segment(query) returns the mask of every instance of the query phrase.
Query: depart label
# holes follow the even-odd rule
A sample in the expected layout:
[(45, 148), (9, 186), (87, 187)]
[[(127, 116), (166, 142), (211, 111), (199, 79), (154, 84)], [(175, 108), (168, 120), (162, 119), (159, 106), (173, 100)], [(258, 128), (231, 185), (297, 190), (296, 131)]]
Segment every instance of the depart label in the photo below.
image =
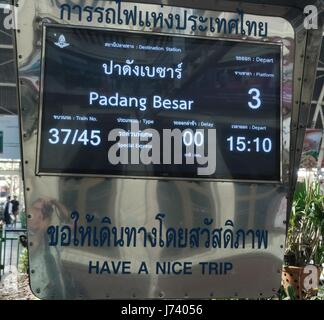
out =
[(167, 35), (56, 26), (44, 26), (42, 73), (41, 117), (38, 156), (38, 174), (116, 176), (146, 178), (177, 178), (227, 180), (254, 180), (268, 182), (280, 182), (281, 134), (281, 46), (276, 44)]

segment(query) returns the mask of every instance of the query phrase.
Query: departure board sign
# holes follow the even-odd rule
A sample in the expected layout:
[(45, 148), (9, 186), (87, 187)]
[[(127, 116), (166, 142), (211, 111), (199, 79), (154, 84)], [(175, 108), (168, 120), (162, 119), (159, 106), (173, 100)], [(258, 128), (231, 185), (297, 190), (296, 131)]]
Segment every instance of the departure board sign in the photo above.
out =
[(63, 175), (93, 175), (131, 177), (262, 181), (277, 182), (281, 180), (281, 46), (277, 44), (171, 35), (55, 26), (44, 26), (40, 133), (38, 151), (38, 174)]

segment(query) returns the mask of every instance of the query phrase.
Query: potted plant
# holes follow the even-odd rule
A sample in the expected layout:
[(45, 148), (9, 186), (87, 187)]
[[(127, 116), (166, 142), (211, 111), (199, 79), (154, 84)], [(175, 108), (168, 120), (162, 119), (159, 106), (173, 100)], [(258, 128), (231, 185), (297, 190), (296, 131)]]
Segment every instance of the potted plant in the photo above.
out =
[(282, 275), (283, 286), (287, 293), (287, 289), (293, 287), (295, 291), (295, 295), (297, 299), (301, 299), (313, 294), (314, 290), (309, 290), (305, 286), (305, 280), (309, 273), (305, 272), (305, 267), (309, 265), (316, 266), (318, 276), (317, 283), (311, 287), (318, 287), (319, 277), (322, 271), (322, 265), (324, 262), (324, 244), (323, 240), (324, 234), (324, 196), (321, 194), (320, 185), (317, 181), (311, 182), (307, 181), (297, 185), (292, 208), (286, 243), (285, 260), (285, 264)]

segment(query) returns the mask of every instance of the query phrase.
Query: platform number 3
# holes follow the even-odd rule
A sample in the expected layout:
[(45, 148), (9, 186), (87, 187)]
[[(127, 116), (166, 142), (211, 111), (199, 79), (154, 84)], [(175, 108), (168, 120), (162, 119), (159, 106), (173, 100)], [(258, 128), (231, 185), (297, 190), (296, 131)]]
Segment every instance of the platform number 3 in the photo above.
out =
[(261, 94), (259, 89), (253, 88), (249, 90), (248, 94), (252, 96), (252, 100), (254, 101), (249, 101), (248, 104), (251, 109), (256, 109), (260, 108), (261, 104), (260, 94), (261, 96)]

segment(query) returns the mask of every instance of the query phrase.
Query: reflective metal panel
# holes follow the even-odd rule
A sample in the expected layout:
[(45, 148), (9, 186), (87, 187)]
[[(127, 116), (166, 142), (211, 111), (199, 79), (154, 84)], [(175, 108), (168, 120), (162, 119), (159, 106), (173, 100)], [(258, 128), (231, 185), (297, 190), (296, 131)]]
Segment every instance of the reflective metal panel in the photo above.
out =
[[(246, 19), (269, 23), (267, 38), (250, 36), (219, 34), (189, 28), (185, 29), (159, 30), (159, 32), (240, 39), (244, 41), (251, 39), (283, 43), (282, 109), (283, 129), (283, 183), (277, 184), (152, 180), (141, 180), (110, 178), (42, 177), (35, 175), (38, 126), (40, 66), (42, 37), (42, 23), (68, 24), (149, 32), (156, 32), (146, 26), (138, 27), (115, 23), (105, 23), (85, 18), (81, 21), (77, 11), (69, 18), (61, 19), (61, 6), (65, 1), (30, 0), (19, 2), (17, 47), (24, 167), (29, 236), (31, 283), (34, 293), (39, 297), (48, 299), (67, 298), (76, 299), (117, 298), (190, 298), (271, 296), (279, 288), (285, 238), (286, 200), (289, 167), (290, 129), (293, 95), (292, 91), (295, 48), (294, 28), (283, 17), (287, 11), (276, 6), (272, 14), (279, 17), (264, 16), (265, 10), (257, 4), (244, 7)], [(171, 5), (189, 6), (187, 1), (169, 1), (167, 6), (137, 3), (137, 9), (164, 14), (183, 14), (185, 9)], [(187, 10), (187, 14), (202, 16), (236, 17), (236, 3), (219, 2), (219, 8), (226, 8), (227, 12), (218, 12), (194, 8), (196, 1)], [(116, 7), (115, 1), (66, 1), (71, 5), (81, 5), (107, 9)], [(201, 1), (200, 7), (216, 10), (214, 1)], [(135, 4), (122, 2), (121, 7), (124, 11)], [(111, 239), (109, 246), (107, 240), (110, 235)]]

